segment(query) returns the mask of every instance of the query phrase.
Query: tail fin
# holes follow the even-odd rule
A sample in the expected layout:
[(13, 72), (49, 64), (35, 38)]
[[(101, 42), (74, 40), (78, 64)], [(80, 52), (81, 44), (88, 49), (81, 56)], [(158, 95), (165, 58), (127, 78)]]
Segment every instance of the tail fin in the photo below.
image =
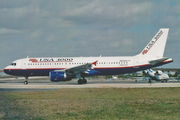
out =
[(157, 33), (147, 45), (140, 54), (143, 55), (152, 55), (160, 57), (163, 57), (165, 47), (168, 35), (169, 29), (170, 28), (161, 28)]

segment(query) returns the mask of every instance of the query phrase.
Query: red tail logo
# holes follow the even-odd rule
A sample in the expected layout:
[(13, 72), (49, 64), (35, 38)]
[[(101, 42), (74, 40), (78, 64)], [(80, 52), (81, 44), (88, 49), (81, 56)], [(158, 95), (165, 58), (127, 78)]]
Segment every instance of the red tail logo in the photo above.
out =
[(143, 51), (142, 53), (143, 55), (147, 53), (157, 41), (161, 36), (163, 33), (161, 30), (154, 38), (154, 39), (149, 42), (149, 43)]

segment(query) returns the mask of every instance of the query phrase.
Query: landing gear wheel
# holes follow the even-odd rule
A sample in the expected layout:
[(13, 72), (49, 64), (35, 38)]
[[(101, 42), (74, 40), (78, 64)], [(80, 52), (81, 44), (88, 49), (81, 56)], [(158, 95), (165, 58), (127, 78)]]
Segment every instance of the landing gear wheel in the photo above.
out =
[(27, 82), (28, 78), (29, 77), (25, 77), (24, 85), (27, 85), (28, 84), (28, 80)]
[(150, 83), (151, 83), (151, 80), (147, 81)]
[(24, 81), (24, 85), (27, 85), (28, 83), (28, 81)]
[(87, 80), (85, 79), (79, 79), (78, 82), (78, 84), (86, 84), (87, 82)]
[(83, 79), (83, 84), (86, 84), (87, 82), (87, 80), (85, 79)]
[(78, 82), (78, 84), (83, 84), (83, 80), (81, 79), (79, 79)]

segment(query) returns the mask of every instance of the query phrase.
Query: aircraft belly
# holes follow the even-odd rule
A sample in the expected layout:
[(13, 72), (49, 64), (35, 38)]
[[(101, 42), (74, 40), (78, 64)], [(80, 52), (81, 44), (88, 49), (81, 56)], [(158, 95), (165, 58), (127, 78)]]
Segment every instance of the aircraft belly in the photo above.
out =
[(99, 71), (101, 74), (99, 75), (114, 75), (121, 74), (132, 73), (137, 71), (141, 71), (142, 69), (146, 69), (150, 67), (150, 65), (145, 65), (147, 66), (139, 66), (138, 68), (130, 67), (116, 68), (96, 68), (95, 70)]
[[(29, 69), (24, 70), (21, 69), (17, 70), (10, 70), (9, 74), (11, 75), (22, 76), (49, 76), (49, 72), (55, 70), (53, 69), (42, 69), (44, 70), (39, 69), (35, 69), (27, 70)], [(8, 73), (8, 71), (5, 72)]]

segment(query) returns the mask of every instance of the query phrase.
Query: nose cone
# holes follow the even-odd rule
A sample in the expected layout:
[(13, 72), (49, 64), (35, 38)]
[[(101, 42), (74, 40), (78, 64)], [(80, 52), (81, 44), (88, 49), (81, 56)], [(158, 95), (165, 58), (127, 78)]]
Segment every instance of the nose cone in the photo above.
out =
[(8, 65), (7, 67), (5, 67), (3, 71), (5, 72), (3, 73), (10, 74), (11, 72), (11, 70)]

